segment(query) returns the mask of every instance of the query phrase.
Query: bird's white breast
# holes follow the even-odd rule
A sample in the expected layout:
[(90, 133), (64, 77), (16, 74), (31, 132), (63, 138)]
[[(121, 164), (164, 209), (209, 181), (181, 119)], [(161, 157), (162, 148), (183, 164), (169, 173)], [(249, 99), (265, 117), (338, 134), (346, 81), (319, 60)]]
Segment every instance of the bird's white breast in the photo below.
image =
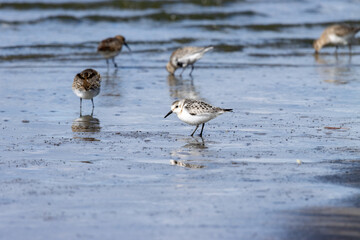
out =
[(100, 91), (100, 88), (90, 90), (86, 91), (83, 91), (76, 89), (73, 88), (73, 92), (79, 97), (85, 99), (91, 99), (98, 95)]
[(99, 51), (99, 52), (103, 57), (107, 59), (112, 58), (116, 56), (121, 52), (119, 51)]
[(220, 114), (212, 113), (206, 113), (195, 115), (188, 114), (190, 113), (184, 109), (182, 112), (177, 114), (178, 118), (182, 121), (188, 124), (193, 125), (198, 125), (204, 123), (205, 123), (219, 115)]
[(189, 54), (182, 57), (178, 59), (178, 62), (190, 64), (192, 64), (194, 63), (198, 60), (203, 56), (204, 52), (196, 52), (198, 53)]
[(349, 34), (342, 37), (339, 36), (335, 34), (331, 34), (328, 36), (332, 44), (336, 44), (334, 45), (341, 44), (346, 45), (353, 38), (353, 34)]

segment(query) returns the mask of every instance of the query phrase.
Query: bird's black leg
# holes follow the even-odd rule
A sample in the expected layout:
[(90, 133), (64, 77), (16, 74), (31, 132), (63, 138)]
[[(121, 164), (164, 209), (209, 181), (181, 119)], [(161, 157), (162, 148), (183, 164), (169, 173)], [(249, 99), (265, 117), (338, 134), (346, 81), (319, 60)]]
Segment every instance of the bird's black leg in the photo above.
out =
[(336, 45), (336, 49), (335, 52), (337, 55), (338, 49), (338, 45)]
[(94, 108), (94, 105), (93, 98), (91, 99), (92, 103), (92, 108)]
[(202, 128), (199, 136), (202, 137), (202, 135), (205, 123), (203, 123), (202, 126)]
[(192, 75), (192, 73), (194, 69), (194, 65), (191, 65), (191, 70), (189, 74), (191, 77)]
[(117, 68), (118, 67), (115, 61), (115, 58), (112, 58), (112, 61), (115, 67)]
[(107, 59), (106, 58), (107, 68), (109, 68), (109, 60)]
[(80, 98), (80, 118), (82, 115), (82, 98)]
[(195, 129), (190, 136), (192, 136), (193, 138), (194, 133), (195, 133), (199, 126), (198, 124)]
[(92, 103), (92, 109), (91, 116), (93, 116), (94, 106), (93, 98), (91, 99)]
[(184, 72), (188, 65), (186, 65), (183, 69), (179, 76), (182, 76), (183, 72)]
[(349, 53), (352, 54), (352, 48), (351, 44), (348, 45), (349, 51)]

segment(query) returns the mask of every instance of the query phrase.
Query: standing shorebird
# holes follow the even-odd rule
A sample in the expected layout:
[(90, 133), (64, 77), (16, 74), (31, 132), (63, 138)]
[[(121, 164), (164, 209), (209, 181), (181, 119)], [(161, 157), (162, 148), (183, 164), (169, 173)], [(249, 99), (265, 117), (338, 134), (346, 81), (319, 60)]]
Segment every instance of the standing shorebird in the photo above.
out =
[(180, 75), (180, 77), (189, 64), (192, 68), (189, 75), (191, 75), (193, 70), (194, 70), (194, 63), (201, 58), (204, 54), (205, 53), (214, 48), (211, 46), (209, 47), (187, 47), (179, 48), (173, 52), (168, 63), (167, 64), (166, 68), (169, 73), (173, 75), (177, 69), (178, 68), (183, 68), (183, 70)]
[(105, 58), (108, 66), (109, 66), (109, 59), (111, 58), (113, 63), (116, 68), (117, 66), (117, 65), (115, 61), (115, 57), (121, 52), (122, 48), (123, 44), (124, 45), (131, 51), (130, 47), (127, 44), (124, 37), (120, 35), (118, 35), (113, 38), (108, 38), (100, 42), (97, 49), (100, 54)]
[(233, 109), (224, 109), (217, 107), (212, 106), (209, 104), (199, 100), (187, 99), (181, 99), (183, 100), (178, 100), (172, 103), (171, 111), (166, 114), (164, 118), (165, 118), (171, 114), (176, 113), (179, 119), (184, 122), (191, 125), (196, 125), (196, 129), (192, 132), (191, 136), (193, 136), (200, 124), (202, 124), (202, 128), (199, 136), (202, 137), (202, 135), (205, 123), (218, 116), (226, 112), (231, 112)]
[(80, 115), (81, 117), (82, 109), (82, 99), (91, 99), (92, 103), (92, 110), (94, 110), (94, 105), (93, 98), (97, 96), (99, 94), (100, 90), (101, 77), (100, 74), (96, 71), (92, 69), (86, 69), (76, 75), (73, 82), (72, 87), (73, 92), (79, 97), (80, 97)]
[(348, 25), (340, 24), (336, 24), (330, 26), (325, 29), (319, 39), (315, 40), (313, 44), (316, 53), (318, 53), (322, 47), (326, 45), (331, 44), (336, 46), (336, 51), (337, 53), (338, 46), (341, 45), (348, 45), (350, 53), (351, 53), (351, 44), (355, 37), (356, 33), (360, 31), (360, 27), (352, 27)]

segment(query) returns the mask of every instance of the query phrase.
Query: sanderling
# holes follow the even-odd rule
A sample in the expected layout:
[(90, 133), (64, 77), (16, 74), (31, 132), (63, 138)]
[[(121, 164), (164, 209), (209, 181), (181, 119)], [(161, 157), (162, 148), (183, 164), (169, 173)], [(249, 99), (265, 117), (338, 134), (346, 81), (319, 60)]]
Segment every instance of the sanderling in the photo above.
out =
[(81, 116), (82, 108), (82, 99), (91, 99), (92, 103), (92, 109), (94, 109), (94, 105), (93, 98), (97, 96), (99, 94), (100, 90), (101, 77), (100, 74), (96, 71), (92, 69), (86, 69), (76, 75), (73, 82), (72, 87), (73, 92), (79, 97), (80, 97), (80, 114)]
[(191, 75), (191, 74), (194, 69), (194, 63), (201, 58), (204, 54), (206, 52), (214, 48), (210, 46), (208, 47), (187, 47), (179, 48), (173, 52), (168, 63), (167, 64), (166, 68), (169, 73), (173, 75), (177, 68), (183, 68), (183, 70), (180, 75), (180, 77), (189, 64), (192, 68), (189, 75)]
[(199, 100), (187, 99), (181, 99), (183, 100), (178, 100), (172, 103), (171, 110), (170, 112), (166, 114), (164, 118), (168, 117), (172, 113), (176, 113), (179, 119), (184, 122), (191, 125), (196, 125), (196, 129), (192, 132), (191, 136), (193, 136), (195, 132), (198, 128), (200, 124), (202, 124), (202, 128), (199, 136), (202, 137), (202, 135), (205, 123), (218, 116), (226, 112), (231, 112), (233, 109), (224, 109), (217, 107), (212, 106), (209, 104)]
[(98, 51), (106, 60), (108, 66), (109, 64), (109, 59), (111, 58), (113, 63), (116, 68), (117, 66), (117, 65), (115, 61), (115, 57), (119, 54), (121, 50), (123, 45), (124, 45), (131, 51), (130, 47), (127, 44), (124, 37), (120, 35), (118, 35), (112, 38), (108, 38), (104, 40), (101, 41), (98, 46)]
[(313, 44), (316, 53), (318, 53), (322, 47), (326, 45), (331, 44), (336, 46), (336, 51), (337, 53), (338, 46), (341, 45), (348, 45), (350, 53), (351, 51), (351, 44), (355, 37), (356, 33), (360, 31), (360, 27), (352, 27), (348, 25), (340, 24), (336, 24), (328, 27), (324, 30), (319, 39), (315, 40)]

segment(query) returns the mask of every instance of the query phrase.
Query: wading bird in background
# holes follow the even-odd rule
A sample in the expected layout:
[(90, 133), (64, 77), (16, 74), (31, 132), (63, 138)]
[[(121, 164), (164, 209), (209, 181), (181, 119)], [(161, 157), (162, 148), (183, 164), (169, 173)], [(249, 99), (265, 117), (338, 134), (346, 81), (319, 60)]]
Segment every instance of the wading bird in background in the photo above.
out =
[(184, 47), (176, 49), (172, 54), (168, 63), (167, 64), (166, 68), (169, 73), (173, 75), (178, 68), (183, 68), (183, 70), (180, 75), (181, 76), (182, 74), (189, 65), (191, 66), (191, 70), (189, 74), (190, 75), (191, 75), (193, 70), (194, 70), (194, 63), (198, 60), (208, 51), (214, 49), (212, 48), (214, 47), (211, 46), (207, 47)]
[(108, 67), (109, 65), (109, 59), (112, 59), (112, 61), (115, 67), (117, 67), (117, 65), (115, 61), (115, 57), (121, 52), (122, 48), (123, 44), (124, 45), (131, 51), (131, 50), (126, 41), (124, 37), (120, 35), (118, 35), (112, 38), (108, 38), (101, 41), (98, 46), (98, 52), (106, 59), (107, 65)]
[(352, 27), (348, 25), (342, 24), (336, 24), (328, 27), (324, 30), (319, 39), (315, 40), (313, 44), (316, 53), (318, 53), (323, 46), (331, 44), (336, 46), (336, 54), (339, 45), (348, 45), (350, 54), (351, 52), (351, 45), (355, 37), (356, 33), (360, 31), (360, 27)]

